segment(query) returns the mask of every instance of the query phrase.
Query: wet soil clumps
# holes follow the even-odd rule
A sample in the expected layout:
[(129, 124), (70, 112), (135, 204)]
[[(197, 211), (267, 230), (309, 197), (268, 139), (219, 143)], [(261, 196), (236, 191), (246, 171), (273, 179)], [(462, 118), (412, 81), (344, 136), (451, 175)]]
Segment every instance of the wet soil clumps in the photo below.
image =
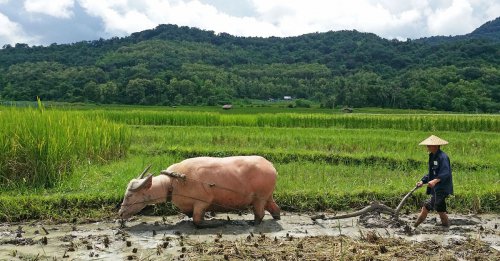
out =
[(500, 260), (500, 235), (498, 215), (450, 215), (451, 227), (445, 229), (437, 225), (438, 221), (432, 215), (416, 229), (411, 226), (417, 214), (403, 215), (396, 221), (391, 215), (372, 213), (358, 217), (336, 220), (311, 220), (310, 216), (304, 213), (283, 213), (281, 220), (275, 220), (268, 214), (262, 223), (256, 226), (252, 225), (253, 213), (214, 215), (206, 219), (208, 222), (220, 225), (205, 229), (197, 229), (189, 218), (182, 215), (162, 217), (139, 216), (124, 222), (117, 220), (77, 224), (73, 222), (60, 224), (51, 224), (42, 221), (14, 224), (0, 224), (0, 260), (87, 260), (92, 259), (115, 260), (317, 260), (429, 260)]

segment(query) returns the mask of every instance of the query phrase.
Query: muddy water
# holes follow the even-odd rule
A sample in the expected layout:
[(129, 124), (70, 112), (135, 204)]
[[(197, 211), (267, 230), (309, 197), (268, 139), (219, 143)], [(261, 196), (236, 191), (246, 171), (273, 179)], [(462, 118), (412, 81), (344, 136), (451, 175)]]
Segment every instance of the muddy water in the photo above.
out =
[(490, 251), (500, 256), (500, 215), (449, 215), (452, 223), (450, 228), (436, 227), (437, 219), (432, 215), (418, 228), (414, 230), (411, 226), (417, 214), (402, 216), (400, 222), (396, 222), (387, 215), (375, 215), (337, 220), (317, 220), (313, 222), (306, 213), (283, 213), (281, 220), (275, 221), (267, 214), (262, 224), (254, 227), (250, 222), (254, 216), (250, 214), (219, 214), (209, 219), (209, 223), (221, 225), (214, 228), (196, 229), (187, 217), (181, 215), (164, 217), (141, 216), (126, 222), (122, 229), (118, 220), (81, 224), (50, 224), (46, 222), (37, 222), (13, 224), (0, 224), (0, 260), (150, 260), (193, 259), (188, 254), (192, 246), (198, 242), (241, 241), (253, 237), (266, 237), (276, 240), (294, 238), (309, 238), (317, 236), (347, 236), (351, 238), (362, 238), (371, 233), (383, 238), (400, 238), (412, 242), (425, 242), (430, 240), (443, 247), (459, 244), (468, 238), (473, 238), (485, 243)]

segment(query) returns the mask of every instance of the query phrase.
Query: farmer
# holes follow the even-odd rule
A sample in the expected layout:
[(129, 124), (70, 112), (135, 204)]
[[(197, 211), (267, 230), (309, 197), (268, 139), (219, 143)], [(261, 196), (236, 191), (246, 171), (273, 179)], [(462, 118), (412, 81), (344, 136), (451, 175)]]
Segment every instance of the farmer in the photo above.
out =
[(426, 145), (429, 153), (428, 168), (428, 173), (415, 186), (420, 187), (427, 183), (427, 194), (431, 195), (431, 197), (424, 205), (414, 225), (415, 228), (426, 219), (429, 211), (435, 210), (439, 214), (441, 221), (441, 225), (448, 228), (450, 224), (447, 214), (446, 205), (446, 197), (453, 193), (452, 173), (449, 158), (440, 148), (440, 146), (448, 144), (448, 142), (436, 136), (432, 135), (418, 145)]

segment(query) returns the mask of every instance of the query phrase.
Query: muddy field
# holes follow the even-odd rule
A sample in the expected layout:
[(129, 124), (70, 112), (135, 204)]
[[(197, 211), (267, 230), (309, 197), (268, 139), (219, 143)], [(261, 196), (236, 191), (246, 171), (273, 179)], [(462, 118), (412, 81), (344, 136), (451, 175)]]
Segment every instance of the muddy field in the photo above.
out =
[(436, 225), (436, 215), (431, 214), (425, 223), (415, 230), (411, 226), (417, 214), (403, 215), (400, 222), (396, 222), (388, 216), (373, 214), (367, 216), (337, 220), (322, 220), (312, 221), (307, 213), (283, 213), (281, 220), (275, 221), (268, 214), (261, 225), (251, 226), (252, 214), (219, 214), (208, 218), (210, 222), (218, 224), (217, 228), (195, 229), (187, 217), (182, 215), (163, 217), (140, 216), (123, 224), (119, 220), (97, 222), (50, 224), (48, 221), (0, 225), (0, 260), (246, 260), (250, 259), (267, 260), (330, 260), (334, 259), (361, 260), (500, 260), (500, 219), (498, 215), (450, 215), (452, 225), (448, 229)]

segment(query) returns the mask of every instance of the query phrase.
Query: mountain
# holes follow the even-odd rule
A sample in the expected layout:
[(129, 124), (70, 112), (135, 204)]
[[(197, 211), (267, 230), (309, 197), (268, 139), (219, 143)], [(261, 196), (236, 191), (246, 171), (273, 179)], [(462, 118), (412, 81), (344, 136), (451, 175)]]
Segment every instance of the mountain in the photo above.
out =
[(102, 39), (69, 44), (31, 47), (25, 44), (7, 45), (0, 50), (0, 100), (34, 100), (37, 95), (46, 100), (81, 102), (170, 105), (205, 104), (211, 105), (246, 99), (275, 99), (287, 96), (318, 101), (325, 107), (342, 106), (360, 106), (434, 109), (454, 111), (474, 111), (495, 112), (500, 109), (500, 45), (497, 19), (480, 27), (469, 35), (445, 38), (431, 38), (403, 41), (383, 39), (374, 34), (351, 31), (316, 33), (284, 38), (240, 37), (182, 26), (162, 25), (121, 38)]
[(478, 38), (489, 38), (498, 41), (500, 41), (500, 17), (499, 17), (494, 20), (488, 22), (484, 24), (472, 32), (472, 33), (468, 34), (468, 36)]

